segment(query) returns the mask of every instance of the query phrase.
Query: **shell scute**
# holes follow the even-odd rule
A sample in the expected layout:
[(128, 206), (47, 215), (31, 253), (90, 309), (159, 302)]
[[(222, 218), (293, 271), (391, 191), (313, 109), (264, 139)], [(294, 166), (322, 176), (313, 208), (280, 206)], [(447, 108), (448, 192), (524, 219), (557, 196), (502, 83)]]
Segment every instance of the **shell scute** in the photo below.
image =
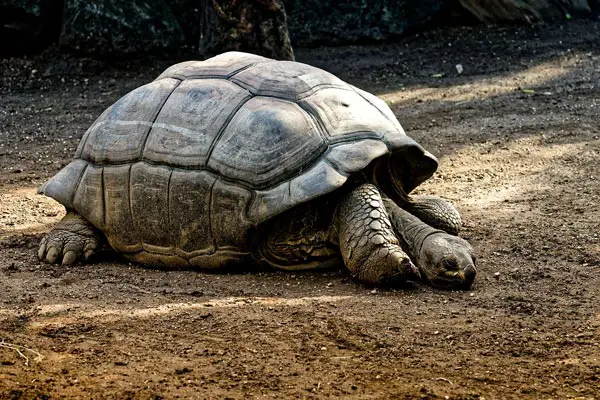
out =
[(170, 222), (176, 241), (176, 247), (187, 253), (185, 258), (189, 258), (194, 253), (212, 254), (215, 250), (215, 245), (211, 227), (211, 192), (217, 178), (206, 171), (195, 171), (175, 170), (172, 174), (169, 189), (169, 210)]
[(100, 229), (105, 229), (104, 219), (105, 209), (103, 179), (103, 167), (89, 165), (85, 170), (76, 190), (73, 200), (73, 207), (86, 217), (92, 224)]
[(124, 251), (137, 251), (141, 249), (141, 244), (137, 232), (134, 228), (134, 224), (131, 207), (130, 192), (130, 177), (131, 165), (120, 165), (118, 166), (105, 166), (103, 171), (105, 204), (106, 209), (105, 214), (105, 231), (112, 247)]
[(148, 136), (143, 155), (144, 159), (157, 163), (164, 163), (175, 167), (194, 168), (202, 168), (206, 163), (211, 147), (221, 131), (240, 106), (251, 97), (250, 93), (234, 84), (222, 79), (185, 80), (173, 92), (165, 103), (156, 119)]
[(95, 164), (107, 164), (131, 162), (140, 158), (148, 134), (153, 123), (165, 102), (181, 81), (170, 79), (165, 79), (150, 83), (134, 90), (123, 97), (105, 111), (88, 130), (80, 143), (81, 148), (79, 152), (81, 158)]
[(259, 96), (249, 100), (240, 108), (229, 123), (215, 147), (208, 164), (210, 168), (231, 179), (236, 179), (256, 188), (270, 186), (282, 181), (286, 176), (299, 170), (307, 164), (307, 159), (313, 158), (323, 152), (327, 145), (313, 121), (297, 104), (287, 101)]
[(131, 167), (130, 182), (131, 209), (134, 226), (134, 230), (139, 236), (143, 244), (158, 246), (174, 245), (173, 235), (170, 224), (168, 190), (172, 170), (168, 167), (151, 165), (139, 162)]
[(398, 135), (398, 129), (395, 125), (381, 114), (379, 110), (368, 103), (355, 91), (348, 87), (344, 89), (338, 88), (324, 88), (301, 100), (300, 104), (314, 114), (323, 124), (329, 136), (334, 140), (349, 140), (349, 135), (356, 133), (369, 133), (380, 138), (387, 134)]

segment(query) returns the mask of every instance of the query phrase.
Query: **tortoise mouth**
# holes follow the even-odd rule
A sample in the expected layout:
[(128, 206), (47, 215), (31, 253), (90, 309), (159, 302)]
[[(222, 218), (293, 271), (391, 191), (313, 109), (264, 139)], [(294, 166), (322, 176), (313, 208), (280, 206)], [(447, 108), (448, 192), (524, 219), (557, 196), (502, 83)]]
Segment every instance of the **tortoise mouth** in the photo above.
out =
[(474, 265), (468, 265), (461, 269), (447, 269), (445, 268), (438, 272), (432, 277), (427, 277), (428, 282), (434, 287), (449, 290), (469, 290), (473, 284), (476, 274), (476, 269)]

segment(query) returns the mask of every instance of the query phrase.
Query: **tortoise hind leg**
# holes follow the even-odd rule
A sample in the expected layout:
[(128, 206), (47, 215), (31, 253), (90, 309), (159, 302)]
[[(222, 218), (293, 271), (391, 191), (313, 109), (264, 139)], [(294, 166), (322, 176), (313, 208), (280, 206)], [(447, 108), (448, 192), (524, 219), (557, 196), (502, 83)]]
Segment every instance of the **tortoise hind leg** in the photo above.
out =
[(68, 211), (65, 217), (41, 240), (38, 252), (38, 257), (50, 263), (61, 263), (64, 265), (69, 265), (81, 260), (87, 260), (100, 246), (104, 239), (103, 235), (88, 221), (74, 211)]
[(420, 274), (408, 256), (401, 248), (399, 242), (392, 229), (390, 220), (377, 187), (371, 184), (363, 184), (352, 191), (341, 200), (337, 213), (337, 224), (340, 249), (345, 265), (355, 277), (366, 283), (375, 284), (381, 284), (392, 280), (397, 281), (416, 280), (420, 279)]

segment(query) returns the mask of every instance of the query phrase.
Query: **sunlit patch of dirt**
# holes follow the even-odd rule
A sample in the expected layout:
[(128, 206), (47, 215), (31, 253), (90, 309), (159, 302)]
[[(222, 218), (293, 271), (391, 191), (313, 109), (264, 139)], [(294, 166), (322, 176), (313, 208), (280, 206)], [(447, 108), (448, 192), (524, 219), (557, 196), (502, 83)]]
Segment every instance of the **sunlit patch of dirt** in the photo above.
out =
[(7, 236), (25, 232), (30, 233), (43, 232), (48, 231), (50, 227), (60, 220), (65, 214), (65, 208), (54, 200), (36, 193), (37, 188), (20, 188), (12, 187), (0, 192), (0, 239)]
[[(580, 61), (584, 54), (571, 56), (560, 61), (554, 60), (543, 62), (526, 70), (507, 73), (499, 76), (489, 77), (482, 75), (479, 79), (456, 85), (446, 86), (442, 89), (434, 87), (415, 88), (411, 87), (404, 87), (399, 90), (387, 93), (381, 93), (380, 97), (390, 104), (394, 105), (417, 100), (422, 101), (439, 101), (464, 103), (474, 100), (480, 101), (495, 96), (499, 96), (518, 91), (531, 94), (535, 93), (538, 87), (551, 85), (551, 80), (560, 79), (570, 72)], [(539, 91), (543, 96), (553, 96), (551, 91)], [(440, 79), (444, 76), (433, 76)]]

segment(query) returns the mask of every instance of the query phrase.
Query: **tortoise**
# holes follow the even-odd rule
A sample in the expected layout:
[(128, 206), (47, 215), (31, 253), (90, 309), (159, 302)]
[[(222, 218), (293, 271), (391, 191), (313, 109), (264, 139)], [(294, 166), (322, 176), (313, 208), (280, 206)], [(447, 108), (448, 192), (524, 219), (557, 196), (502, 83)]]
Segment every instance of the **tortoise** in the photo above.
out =
[(38, 189), (66, 207), (67, 215), (41, 240), (38, 256), (47, 262), (69, 264), (87, 260), (107, 243), (131, 261), (153, 267), (212, 269), (253, 262), (265, 263), (283, 270), (303, 270), (343, 263), (354, 277), (369, 285), (385, 285), (421, 280), (438, 287), (469, 289), (476, 274), (473, 248), (457, 235), (461, 226), (460, 213), (448, 202), (435, 196), (409, 196), (410, 192), (434, 173), (438, 165), (436, 158), (407, 135), (388, 106), (379, 98), (345, 82), (324, 70), (298, 62), (279, 61), (241, 52), (228, 52), (203, 61), (188, 61), (171, 66), (151, 82), (128, 93), (102, 113), (82, 137), (72, 161)]

